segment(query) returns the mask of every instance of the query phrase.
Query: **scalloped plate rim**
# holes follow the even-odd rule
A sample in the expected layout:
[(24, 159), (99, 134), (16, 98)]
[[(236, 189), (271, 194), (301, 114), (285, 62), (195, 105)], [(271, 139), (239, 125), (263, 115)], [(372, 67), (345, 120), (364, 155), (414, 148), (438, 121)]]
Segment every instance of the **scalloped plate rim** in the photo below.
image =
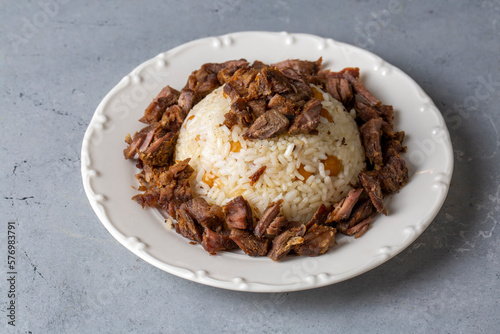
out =
[[(450, 138), (443, 119), (437, 108), (432, 101), (412, 78), (398, 68), (385, 62), (382, 58), (368, 51), (355, 46), (310, 34), (280, 32), (246, 31), (217, 36), (213, 36), (197, 39), (178, 46), (160, 54), (140, 64), (121, 80), (103, 99), (98, 106), (85, 133), (82, 145), (82, 174), (84, 189), (92, 207), (101, 222), (114, 238), (139, 257), (160, 269), (180, 277), (203, 284), (231, 290), (261, 292), (283, 292), (304, 290), (334, 284), (352, 278), (368, 271), (382, 264), (395, 256), (405, 249), (419, 237), (437, 215), (446, 198), (453, 170), (453, 156)], [(114, 95), (129, 84), (131, 76), (150, 66), (157, 58), (166, 59), (185, 49), (211, 40), (228, 38), (235, 39), (256, 35), (273, 38), (279, 37), (318, 40), (326, 45), (332, 44), (336, 47), (348, 48), (353, 52), (368, 55), (374, 59), (384, 63), (391, 71), (395, 71), (404, 77), (424, 100), (433, 108), (439, 124), (446, 130), (444, 147), (445, 149), (447, 166), (444, 167), (445, 185), (429, 213), (421, 221), (414, 225), (419, 227), (420, 231), (411, 234), (399, 244), (388, 246), (387, 252), (377, 254), (358, 266), (353, 270), (334, 275), (323, 273), (305, 277), (301, 282), (293, 283), (279, 283), (273, 284), (254, 281), (246, 281), (244, 277), (235, 276), (226, 280), (210, 278), (206, 270), (202, 269), (195, 271), (185, 268), (174, 266), (156, 258), (148, 252), (142, 241), (130, 241), (135, 237), (127, 237), (120, 232), (117, 226), (107, 218), (104, 204), (96, 196), (91, 185), (91, 178), (95, 176), (90, 165), (90, 145), (91, 137), (98, 126), (97, 125), (105, 122), (99, 122), (99, 118), (105, 118), (104, 108)]]

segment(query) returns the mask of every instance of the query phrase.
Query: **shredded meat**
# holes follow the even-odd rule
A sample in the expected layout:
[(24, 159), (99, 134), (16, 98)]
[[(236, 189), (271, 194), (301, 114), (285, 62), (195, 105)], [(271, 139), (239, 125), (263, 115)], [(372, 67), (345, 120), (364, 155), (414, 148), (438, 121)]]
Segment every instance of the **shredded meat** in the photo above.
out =
[(370, 106), (378, 106), (382, 103), (378, 99), (374, 97), (371, 93), (362, 83), (359, 78), (359, 69), (357, 68), (353, 69), (351, 68), (347, 68), (342, 71), (343, 78), (347, 80), (351, 85), (356, 95), (356, 99)]
[(306, 61), (297, 59), (287, 60), (277, 63), (271, 65), (272, 67), (276, 67), (280, 69), (290, 68), (296, 71), (302, 75), (308, 76), (312, 76), (317, 74), (321, 68), (322, 58), (320, 58), (314, 62), (310, 61)]
[(337, 230), (344, 234), (347, 234), (348, 229), (352, 228), (364, 220), (372, 215), (374, 211), (373, 205), (370, 199), (366, 199), (358, 204), (354, 209), (349, 219), (345, 221), (339, 222), (336, 226)]
[(269, 244), (269, 240), (265, 238), (260, 238), (250, 233), (249, 231), (245, 230), (235, 229), (231, 231), (230, 237), (247, 255), (255, 257), (258, 256), (265, 256), (268, 252)]
[(176, 221), (174, 225), (176, 232), (191, 240), (198, 242), (202, 242), (202, 236), (201, 227), (194, 222), (194, 221), (184, 208), (182, 204), (181, 207), (176, 210)]
[(267, 105), (269, 109), (273, 109), (277, 111), (290, 118), (291, 118), (295, 117), (296, 113), (297, 113), (299, 108), (298, 107), (294, 102), (286, 98), (279, 94), (275, 94), (269, 101)]
[(228, 226), (232, 229), (242, 229), (253, 228), (253, 223), (252, 212), (250, 206), (246, 200), (242, 196), (238, 196), (226, 204), (224, 208), (226, 215), (226, 222)]
[(267, 167), (268, 166), (263, 166), (260, 168), (253, 174), (249, 177), (251, 181), (250, 180), (250, 185), (253, 186), (259, 179), (264, 173)]
[[(256, 78), (260, 72), (254, 68), (248, 67), (242, 67), (235, 72), (232, 77), (228, 80), (224, 89), (224, 92), (232, 98), (230, 99), (241, 97), (246, 98), (249, 93), (249, 90), (251, 90), (251, 85), (255, 85)], [(230, 87), (226, 90), (226, 87)]]
[(361, 193), (362, 193), (363, 189), (354, 189), (349, 192), (347, 196), (340, 201), (335, 207), (334, 209), (328, 216), (326, 223), (334, 222), (338, 222), (347, 219), (350, 215), (352, 210), (360, 197)]
[(255, 119), (257, 118), (266, 112), (266, 101), (265, 97), (260, 99), (252, 100), (247, 101), (249, 107)]
[[(314, 95), (309, 83), (309, 78), (317, 74), (321, 66), (321, 58), (315, 62), (294, 60), (279, 63), (274, 67), (269, 67), (262, 63), (255, 63), (251, 66), (242, 67), (233, 72), (228, 69), (219, 72), (219, 81), (225, 83), (224, 94), (231, 98), (231, 111), (225, 115), (224, 125), (231, 129), (237, 123), (243, 127), (250, 127), (245, 131), (246, 139), (264, 139), (274, 137), (286, 131), (292, 123), (291, 133), (310, 133), (315, 134), (321, 108), (317, 110), (317, 102), (308, 105)], [(277, 117), (277, 112), (287, 117)]]
[(303, 110), (295, 119), (289, 130), (289, 134), (293, 135), (300, 134), (313, 133), (317, 133), (316, 128), (319, 122), (322, 105), (320, 101), (316, 99), (311, 99), (313, 100), (308, 101)]
[(167, 108), (160, 121), (160, 125), (162, 128), (174, 133), (179, 131), (182, 124), (187, 114), (184, 111), (179, 105), (173, 105)]
[[(223, 63), (207, 63), (191, 73), (185, 86), (179, 91), (169, 86), (164, 87), (146, 109), (140, 121), (147, 124), (143, 129), (125, 138), (127, 146), (123, 152), (125, 159), (135, 159), (137, 168), (142, 170), (136, 175), (141, 193), (132, 198), (144, 207), (155, 207), (165, 210), (174, 220), (175, 231), (193, 242), (198, 243), (211, 254), (240, 247), (249, 256), (266, 256), (279, 262), (291, 253), (308, 256), (317, 256), (325, 253), (335, 245), (336, 231), (357, 238), (367, 232), (377, 212), (387, 214), (383, 198), (400, 190), (409, 181), (408, 168), (401, 154), (406, 151), (403, 141), (406, 133), (393, 130), (394, 111), (392, 106), (383, 104), (363, 85), (358, 68), (346, 68), (338, 72), (321, 70), (322, 58), (315, 61), (292, 59), (269, 65), (256, 61), (251, 64), (244, 59), (227, 61)], [(347, 112), (354, 108), (367, 160), (367, 168), (359, 174), (359, 184), (334, 206), (321, 205), (308, 222), (290, 221), (280, 213), (284, 200), (278, 200), (268, 206), (255, 226), (251, 206), (242, 196), (235, 197), (223, 207), (209, 203), (203, 197), (193, 196), (190, 181), (195, 170), (189, 165), (189, 159), (176, 162), (173, 155), (181, 127), (192, 107), (217, 88), (223, 85), (224, 97), (231, 99), (230, 110), (225, 116), (223, 125), (230, 129), (237, 124), (243, 129), (243, 137), (249, 141), (273, 138), (281, 135), (316, 134), (322, 108), (322, 104), (311, 84), (317, 85), (343, 104)], [(249, 177), (251, 186), (255, 185), (266, 170), (265, 165)]]
[(311, 219), (306, 225), (307, 228), (309, 228), (313, 225), (317, 224), (321, 224), (325, 223), (326, 220), (331, 209), (327, 208), (324, 204), (321, 204)]
[(385, 165), (381, 169), (376, 172), (376, 176), (380, 183), (382, 191), (386, 194), (392, 194), (396, 192), (404, 186), (408, 182), (409, 178), (408, 173), (408, 169), (404, 160), (395, 152), (394, 155), (390, 157)]
[(169, 86), (167, 86), (162, 89), (158, 95), (151, 103), (146, 109), (143, 117), (139, 121), (146, 123), (151, 124), (160, 120), (164, 113), (166, 109), (176, 103), (180, 95), (180, 92)]
[(295, 247), (300, 246), (304, 241), (303, 235), (304, 236), (306, 229), (304, 224), (299, 227), (292, 228), (283, 232), (273, 240), (271, 249), (268, 254), (268, 257), (275, 261), (279, 261), (285, 258), (286, 255)]
[(347, 110), (349, 110), (352, 108), (354, 99), (354, 94), (351, 86), (347, 80), (332, 73), (330, 72), (325, 74), (325, 87), (327, 92), (333, 97), (339, 101), (343, 103)]
[(382, 148), (381, 144), (382, 130), (381, 132), (382, 124), (382, 119), (378, 118), (371, 118), (368, 122), (364, 124), (360, 127), (360, 131), (362, 138), (363, 145), (365, 149), (366, 156), (367, 156), (371, 164), (378, 168), (382, 167), (383, 161)]
[(231, 105), (231, 111), (225, 115), (225, 119), (224, 124), (229, 128), (237, 124), (241, 125), (242, 127), (246, 127), (250, 125), (253, 120), (253, 117), (246, 100), (242, 98), (237, 98)]
[(266, 229), (266, 236), (270, 238), (273, 238), (280, 233), (283, 229), (289, 225), (289, 223), (285, 216), (278, 216), (272, 221)]
[(200, 197), (196, 197), (186, 202), (186, 209), (193, 218), (202, 226), (206, 228), (210, 229), (214, 231), (219, 231), (223, 228), (223, 224), (225, 217), (221, 207), (217, 205), (209, 205), (204, 199)]
[(358, 175), (364, 190), (368, 193), (369, 197), (377, 211), (387, 215), (387, 212), (383, 202), (383, 197), (380, 182), (369, 174), (365, 172), (362, 172)]
[(259, 117), (243, 134), (244, 139), (266, 139), (270, 138), (275, 137), (283, 133), (287, 128), (289, 124), (289, 120), (282, 114), (274, 110), (270, 110)]
[(316, 224), (309, 228), (306, 234), (304, 235), (302, 244), (301, 244), (295, 248), (295, 252), (300, 255), (307, 256), (318, 256), (327, 252), (331, 248), (335, 245), (335, 239), (336, 229), (329, 226)]
[(134, 134), (133, 139), (131, 138), (130, 134), (126, 136), (126, 141), (128, 145), (126, 149), (123, 151), (125, 159), (130, 159), (135, 157), (139, 151), (139, 150), (144, 151), (149, 145), (153, 138), (154, 134), (158, 127), (155, 124), (147, 126)]
[(271, 203), (266, 209), (263, 213), (254, 230), (254, 234), (259, 237), (261, 237), (265, 235), (266, 230), (273, 221), (278, 215), (280, 212), (281, 207), (283, 202), (283, 200), (278, 200), (278, 201)]
[(178, 134), (171, 132), (165, 133), (165, 135), (151, 143), (151, 145), (145, 150), (139, 153), (140, 159), (145, 163), (149, 165), (160, 166), (167, 166), (171, 164), (171, 162), (177, 140)]
[(362, 236), (368, 229), (372, 221), (372, 217), (368, 217), (361, 222), (352, 227), (348, 229), (347, 228), (346, 234), (350, 236), (355, 234), (355, 238), (358, 238)]
[(203, 232), (201, 244), (205, 250), (212, 255), (214, 255), (219, 251), (236, 249), (238, 247), (235, 243), (230, 237), (229, 231), (215, 232), (210, 229), (205, 227)]

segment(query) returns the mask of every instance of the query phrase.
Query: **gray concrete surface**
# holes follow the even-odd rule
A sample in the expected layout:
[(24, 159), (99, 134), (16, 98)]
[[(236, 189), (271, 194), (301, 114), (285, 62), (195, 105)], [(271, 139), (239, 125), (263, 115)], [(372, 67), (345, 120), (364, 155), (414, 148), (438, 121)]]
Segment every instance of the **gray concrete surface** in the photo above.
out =
[[(230, 0), (202, 1), (4, 1), (0, 6), (1, 49), (0, 80), (1, 115), (0, 150), (1, 169), (0, 258), (0, 320), (2, 333), (239, 333), (498, 333), (500, 326), (500, 241), (498, 221), (500, 217), (500, 139), (498, 129), (500, 125), (500, 1), (408, 1), (401, 0), (361, 1), (252, 1)], [(314, 290), (282, 294), (256, 294), (227, 291), (186, 281), (157, 269), (136, 257), (111, 237), (94, 214), (83, 191), (80, 173), (80, 151), (83, 134), (102, 96), (137, 65), (163, 51), (197, 38), (247, 30), (285, 31), (310, 33), (365, 47), (408, 73), (426, 90), (446, 117), (455, 152), (455, 171), (449, 195), (439, 215), (421, 237), (400, 255), (374, 270), (343, 283)], [(8, 326), (8, 221), (16, 222), (16, 327)]]

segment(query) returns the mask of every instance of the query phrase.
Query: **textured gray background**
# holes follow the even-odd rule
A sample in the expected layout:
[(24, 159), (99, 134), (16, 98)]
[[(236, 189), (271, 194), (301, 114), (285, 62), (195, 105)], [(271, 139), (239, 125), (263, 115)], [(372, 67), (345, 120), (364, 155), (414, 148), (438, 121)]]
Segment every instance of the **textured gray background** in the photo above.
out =
[[(1, 149), (0, 292), (0, 332), (39, 333), (139, 333), (252, 332), (275, 333), (328, 332), (379, 333), (498, 333), (500, 322), (500, 242), (498, 221), (500, 217), (499, 117), (500, 93), (500, 1), (281, 1), (277, 2), (228, 0), (206, 1), (124, 1), (104, 3), (100, 1), (42, 1), (4, 1), (0, 4), (1, 50), (0, 82), (1, 116), (0, 145)], [(111, 88), (137, 65), (161, 52), (194, 39), (244, 30), (290, 31), (310, 33), (365, 47), (405, 71), (416, 80), (433, 99), (447, 119), (454, 147), (455, 171), (449, 195), (439, 215), (421, 237), (400, 255), (374, 270), (348, 281), (320, 289), (284, 294), (256, 294), (227, 291), (193, 283), (165, 273), (142, 261), (114, 240), (97, 219), (83, 191), (80, 173), (80, 149), (84, 132), (98, 103)], [(7, 223), (10, 219), (17, 222), (18, 272), (17, 327), (7, 326), (6, 245)], [(397, 14), (389, 14), (393, 2), (404, 5)], [(53, 4), (44, 10), (40, 3)]]

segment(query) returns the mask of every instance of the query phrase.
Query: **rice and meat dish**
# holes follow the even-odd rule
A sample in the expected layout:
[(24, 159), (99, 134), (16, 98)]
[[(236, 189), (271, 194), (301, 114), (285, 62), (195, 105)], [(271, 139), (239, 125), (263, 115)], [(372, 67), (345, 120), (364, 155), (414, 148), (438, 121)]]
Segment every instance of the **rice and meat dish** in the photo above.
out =
[(250, 256), (268, 256), (277, 262), (290, 254), (317, 256), (323, 254), (335, 245), (336, 232), (360, 237), (367, 231), (376, 212), (387, 214), (382, 198), (397, 191), (408, 182), (408, 170), (402, 157), (404, 133), (393, 130), (393, 106), (384, 105), (367, 90), (360, 80), (358, 68), (346, 68), (339, 72), (321, 70), (321, 57), (318, 61), (286, 60), (269, 66), (256, 60), (252, 65), (244, 59), (204, 65), (189, 76), (187, 84), (180, 92), (169, 86), (165, 87), (148, 107), (140, 121), (148, 125), (133, 136), (126, 136), (127, 148), (123, 151), (126, 159), (135, 159), (141, 171), (136, 175), (141, 184), (140, 193), (133, 198), (144, 207), (154, 207), (164, 210), (173, 218), (175, 230), (184, 237), (201, 244), (209, 253), (240, 248)]

